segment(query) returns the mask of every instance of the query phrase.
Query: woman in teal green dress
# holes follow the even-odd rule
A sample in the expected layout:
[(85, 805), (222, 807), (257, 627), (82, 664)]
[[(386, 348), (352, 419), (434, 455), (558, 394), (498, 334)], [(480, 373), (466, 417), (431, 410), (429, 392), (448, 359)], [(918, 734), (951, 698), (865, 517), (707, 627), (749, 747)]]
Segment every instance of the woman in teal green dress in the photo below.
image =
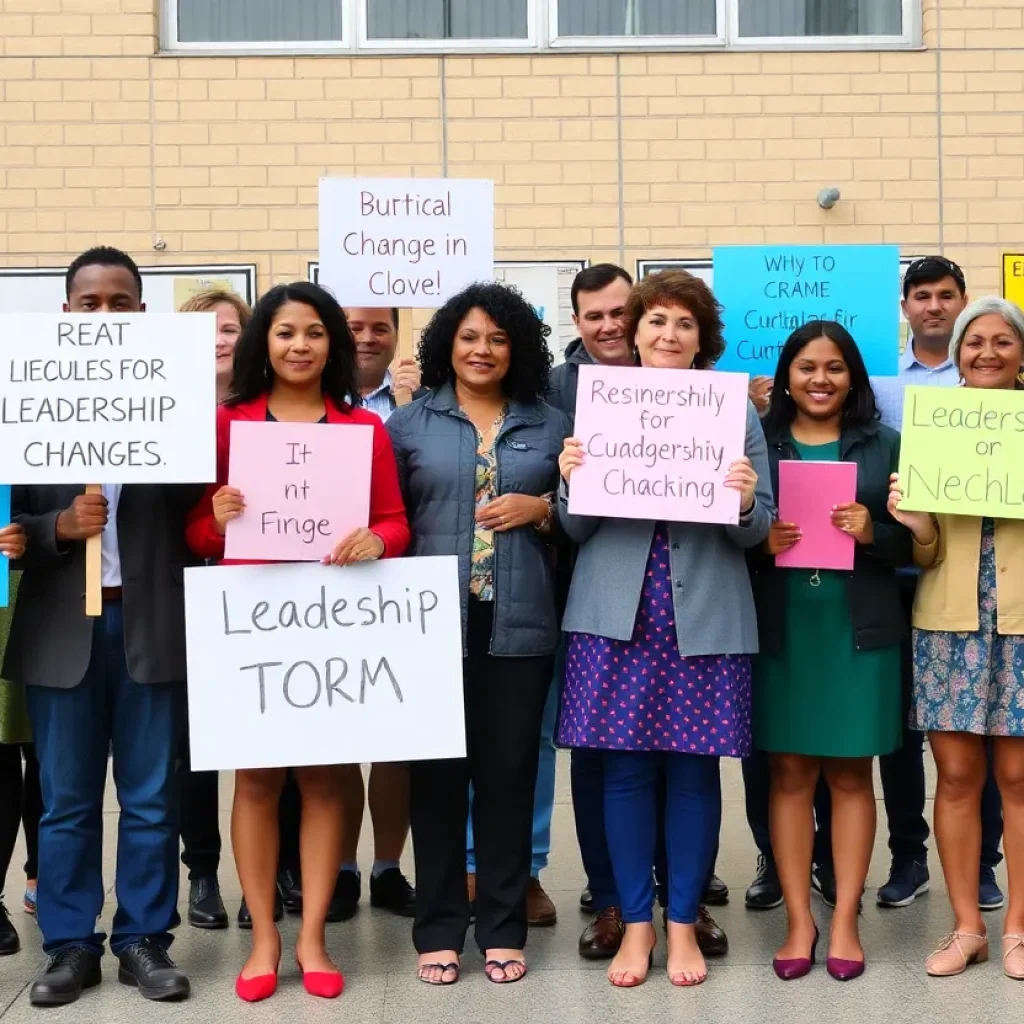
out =
[(774, 558), (800, 541), (800, 523), (775, 522), (763, 550), (749, 559), (759, 620), (760, 652), (754, 663), (753, 719), (755, 748), (768, 752), (771, 769), (770, 817), (772, 846), (787, 908), (789, 934), (773, 963), (778, 976), (787, 980), (807, 974), (813, 964), (818, 932), (810, 908), (810, 878), (814, 830), (813, 797), (820, 776), (824, 777), (832, 795), (832, 829), (837, 895), (828, 948), (828, 971), (840, 981), (863, 974), (865, 958), (858, 931), (859, 907), (874, 841), (876, 817), (872, 772), (872, 757), (891, 752), (901, 744), (900, 643), (903, 625), (895, 568), (909, 563), (913, 554), (909, 532), (893, 520), (886, 508), (890, 474), (898, 468), (899, 434), (880, 424), (865, 365), (854, 340), (838, 322), (813, 321), (794, 331), (781, 352), (769, 409), (763, 421), (776, 497), (781, 460), (853, 462), (857, 467), (856, 501), (832, 508), (831, 524), (855, 540), (853, 571), (775, 567)]

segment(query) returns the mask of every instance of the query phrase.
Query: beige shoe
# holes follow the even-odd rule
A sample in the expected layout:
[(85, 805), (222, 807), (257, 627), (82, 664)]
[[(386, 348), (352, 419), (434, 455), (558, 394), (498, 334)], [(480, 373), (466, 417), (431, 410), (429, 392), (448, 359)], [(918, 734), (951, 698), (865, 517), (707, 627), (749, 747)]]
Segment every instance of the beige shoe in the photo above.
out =
[(1002, 956), (1004, 973), (1009, 977), (1016, 980), (1024, 980), (1024, 934), (1004, 934), (1002, 938), (1003, 950)]
[(960, 975), (971, 965), (987, 961), (989, 956), (988, 936), (965, 932), (955, 931), (943, 939), (938, 948), (926, 961), (926, 970), (929, 975), (935, 977), (946, 977)]

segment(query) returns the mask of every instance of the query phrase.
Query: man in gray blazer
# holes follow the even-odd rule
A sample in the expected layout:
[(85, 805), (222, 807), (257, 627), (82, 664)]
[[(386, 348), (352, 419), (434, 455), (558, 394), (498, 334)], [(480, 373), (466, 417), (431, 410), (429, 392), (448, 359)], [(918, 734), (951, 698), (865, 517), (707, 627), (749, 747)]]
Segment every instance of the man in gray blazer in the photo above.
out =
[[(111, 948), (120, 961), (119, 980), (152, 999), (170, 1000), (188, 997), (190, 983), (169, 958), (170, 930), (177, 925), (178, 880), (174, 761), (185, 696), (183, 567), (194, 563), (184, 542), (185, 513), (201, 498), (203, 485), (103, 487), (103, 494), (88, 495), (78, 486), (15, 487), (12, 517), (25, 528), (28, 539), (20, 590), (2, 675), (25, 685), (45, 808), (40, 827), (38, 917), (49, 962), (29, 994), (35, 1006), (75, 1002), (84, 988), (99, 984), (104, 935), (95, 927), (104, 902), (102, 870), (102, 804), (110, 752), (120, 807), (116, 892)], [(129, 255), (102, 247), (83, 254), (68, 268), (66, 312), (141, 313), (141, 277)], [(84, 611), (85, 540), (101, 536), (103, 604), (101, 617), (88, 619)]]

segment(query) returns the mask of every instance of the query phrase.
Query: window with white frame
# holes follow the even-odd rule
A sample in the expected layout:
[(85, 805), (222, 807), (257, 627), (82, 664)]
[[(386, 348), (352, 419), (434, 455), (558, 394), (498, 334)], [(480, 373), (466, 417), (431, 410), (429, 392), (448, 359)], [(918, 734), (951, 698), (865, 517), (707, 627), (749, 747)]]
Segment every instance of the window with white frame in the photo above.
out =
[(495, 40), (524, 41), (529, 40), (529, 0), (365, 0), (366, 40)]
[(165, 48), (173, 50), (334, 50), (350, 52), (476, 50), (542, 51), (547, 49), (720, 48), (754, 49), (863, 48), (907, 47), (920, 44), (922, 0), (163, 0)]

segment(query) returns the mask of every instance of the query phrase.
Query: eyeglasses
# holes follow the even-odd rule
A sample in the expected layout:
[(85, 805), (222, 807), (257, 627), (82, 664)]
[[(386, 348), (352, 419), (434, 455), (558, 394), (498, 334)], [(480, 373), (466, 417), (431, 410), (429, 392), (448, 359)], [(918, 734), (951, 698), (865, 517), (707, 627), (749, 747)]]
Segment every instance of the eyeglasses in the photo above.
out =
[(960, 287), (961, 292), (966, 292), (966, 281), (964, 272), (958, 264), (945, 257), (936, 255), (917, 258), (907, 268), (905, 276), (909, 277), (921, 269), (939, 267), (945, 269), (954, 279)]

